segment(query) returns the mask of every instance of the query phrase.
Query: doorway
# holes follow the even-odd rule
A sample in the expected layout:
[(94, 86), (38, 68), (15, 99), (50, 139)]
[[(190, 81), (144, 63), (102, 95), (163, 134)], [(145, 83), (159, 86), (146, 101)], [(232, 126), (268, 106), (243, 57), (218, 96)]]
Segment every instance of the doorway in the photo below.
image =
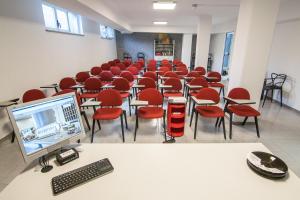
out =
[(227, 32), (226, 34), (224, 50), (223, 60), (222, 69), (222, 75), (226, 75), (228, 74), (230, 58), (232, 42), (233, 38), (233, 34), (235, 33), (231, 32)]

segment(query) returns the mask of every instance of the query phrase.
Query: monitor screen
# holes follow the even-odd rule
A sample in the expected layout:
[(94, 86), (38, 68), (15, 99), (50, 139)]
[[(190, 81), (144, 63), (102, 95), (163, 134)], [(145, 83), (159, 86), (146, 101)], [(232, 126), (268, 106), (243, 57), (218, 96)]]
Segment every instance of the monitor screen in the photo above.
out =
[(19, 134), (19, 142), (24, 146), (23, 150), (27, 157), (28, 156), (48, 147), (56, 144), (60, 142), (68, 139), (81, 133), (83, 130), (80, 113), (79, 113), (77, 108), (76, 97), (72, 95), (63, 96), (59, 96), (55, 98), (46, 99), (32, 104), (26, 104), (17, 106), (11, 110), (11, 120), (13, 120), (16, 127), (15, 134)]

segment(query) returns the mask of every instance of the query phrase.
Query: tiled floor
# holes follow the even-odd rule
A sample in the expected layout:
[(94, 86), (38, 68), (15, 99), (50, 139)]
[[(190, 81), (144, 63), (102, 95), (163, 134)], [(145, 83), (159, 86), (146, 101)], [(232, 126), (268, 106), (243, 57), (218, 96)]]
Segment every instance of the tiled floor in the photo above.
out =
[[(261, 135), (260, 139), (256, 138), (255, 125), (250, 123), (243, 126), (233, 125), (233, 139), (224, 141), (223, 136), (222, 129), (219, 130), (214, 128), (215, 120), (206, 119), (200, 118), (198, 124), (197, 140), (193, 139), (194, 122), (191, 129), (189, 126), (189, 118), (187, 116), (185, 134), (183, 137), (176, 139), (178, 143), (183, 143), (228, 142), (261, 142), (267, 146), (272, 152), (282, 158), (295, 173), (300, 177), (300, 113), (285, 107), (281, 107), (276, 103), (272, 103), (267, 102), (265, 106), (261, 111), (262, 115), (259, 120)], [(0, 142), (0, 192), (15, 177), (20, 173), (25, 166), (20, 153), (17, 143), (11, 144), (8, 138)], [(137, 136), (137, 143), (162, 143), (164, 139), (163, 134), (163, 130), (158, 125), (162, 122), (157, 120), (149, 121), (145, 121), (141, 120)], [(101, 131), (97, 130), (94, 141), (96, 143), (122, 143), (120, 120), (101, 122), (102, 127)], [(133, 134), (135, 121), (135, 117), (128, 117), (129, 130), (126, 130), (125, 137), (127, 143), (133, 143)], [(81, 141), (90, 143), (91, 133), (87, 131), (87, 137)], [(86, 110), (90, 116), (92, 109)], [(228, 120), (226, 120), (227, 132), (228, 130)], [(128, 108), (127, 104), (124, 104), (124, 109)]]

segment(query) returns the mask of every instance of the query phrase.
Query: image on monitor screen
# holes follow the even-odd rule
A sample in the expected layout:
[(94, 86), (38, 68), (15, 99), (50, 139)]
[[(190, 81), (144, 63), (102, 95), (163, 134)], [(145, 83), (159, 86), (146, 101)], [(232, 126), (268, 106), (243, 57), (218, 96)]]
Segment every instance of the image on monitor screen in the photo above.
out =
[(24, 147), (26, 154), (29, 155), (43, 149), (81, 133), (81, 129), (80, 116), (77, 111), (76, 106), (76, 100), (74, 100), (73, 96), (69, 96), (59, 99), (51, 100), (34, 105), (31, 105), (14, 109), (12, 111), (13, 116), (19, 131), (20, 137)]

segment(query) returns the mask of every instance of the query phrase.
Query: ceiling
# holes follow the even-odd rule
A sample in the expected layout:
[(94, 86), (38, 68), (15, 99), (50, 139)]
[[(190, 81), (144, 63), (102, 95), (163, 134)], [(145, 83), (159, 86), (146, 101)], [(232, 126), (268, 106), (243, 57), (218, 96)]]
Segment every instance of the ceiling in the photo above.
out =
[[(153, 10), (152, 7), (153, 0), (98, 0), (109, 8), (113, 10), (118, 16), (127, 21), (129, 25), (133, 27), (138, 26), (152, 26), (154, 21), (167, 21), (169, 26), (196, 26), (197, 22), (197, 17), (200, 15), (212, 15), (213, 24), (217, 24), (225, 22), (237, 18), (238, 14), (240, 0), (176, 0), (177, 4), (175, 10)], [(197, 8), (193, 8), (191, 4), (198, 4)]]

